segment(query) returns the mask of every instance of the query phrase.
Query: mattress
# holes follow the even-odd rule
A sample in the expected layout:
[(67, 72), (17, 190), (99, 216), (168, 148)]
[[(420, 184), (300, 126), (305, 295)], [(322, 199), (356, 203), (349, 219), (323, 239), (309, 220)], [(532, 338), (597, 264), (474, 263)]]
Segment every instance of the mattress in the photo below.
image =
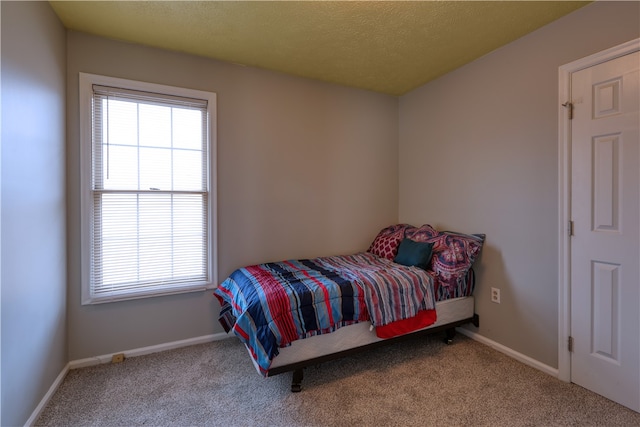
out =
[[(372, 330), (370, 322), (363, 322), (342, 327), (331, 333), (319, 335), (304, 339), (295, 341), (289, 346), (280, 349), (279, 353), (272, 362), (270, 369), (301, 362), (315, 358), (332, 354), (342, 351), (351, 349), (384, 340), (376, 336), (375, 331)], [(469, 296), (445, 300), (436, 303), (437, 321), (424, 330), (433, 328), (473, 317), (474, 313), (474, 296)], [(251, 358), (256, 369), (260, 372), (255, 360)]]

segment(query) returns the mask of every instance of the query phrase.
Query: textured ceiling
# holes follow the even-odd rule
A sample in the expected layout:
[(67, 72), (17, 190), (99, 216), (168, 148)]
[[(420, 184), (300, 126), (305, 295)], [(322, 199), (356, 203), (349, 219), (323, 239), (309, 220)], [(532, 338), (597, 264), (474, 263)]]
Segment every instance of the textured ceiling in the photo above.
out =
[(270, 1), (73, 1), (65, 2), (51, 1), (51, 5), (66, 28), (114, 39), (183, 52), (394, 95), (401, 95), (573, 11), (589, 2), (565, 1)]

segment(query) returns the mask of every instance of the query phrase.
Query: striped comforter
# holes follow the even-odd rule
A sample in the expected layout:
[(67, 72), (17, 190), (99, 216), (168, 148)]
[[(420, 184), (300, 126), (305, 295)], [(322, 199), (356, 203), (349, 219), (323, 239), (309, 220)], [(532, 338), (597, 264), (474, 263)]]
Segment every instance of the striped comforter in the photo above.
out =
[(227, 331), (232, 330), (246, 345), (263, 375), (267, 374), (271, 361), (278, 353), (279, 348), (288, 346), (295, 340), (333, 331), (342, 326), (368, 320), (375, 326), (382, 326), (413, 317), (423, 310), (435, 310), (433, 278), (423, 270), (416, 267), (406, 267), (364, 251), (355, 255), (327, 257), (304, 260), (294, 260), (250, 266), (236, 270), (213, 292), (223, 306), (219, 320)]

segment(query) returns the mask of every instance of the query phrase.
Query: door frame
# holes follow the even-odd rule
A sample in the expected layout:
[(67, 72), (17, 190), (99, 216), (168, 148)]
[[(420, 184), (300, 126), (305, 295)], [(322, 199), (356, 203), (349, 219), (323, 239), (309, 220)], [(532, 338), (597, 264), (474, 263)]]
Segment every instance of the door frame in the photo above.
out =
[(559, 261), (558, 276), (559, 289), (558, 296), (558, 378), (567, 382), (571, 382), (571, 357), (568, 347), (568, 341), (571, 331), (571, 240), (569, 234), (569, 222), (571, 218), (571, 128), (569, 124), (567, 108), (561, 105), (571, 100), (571, 75), (575, 72), (640, 50), (640, 38), (639, 38), (558, 67), (559, 69), (559, 82), (558, 117), (559, 142), (558, 155), (559, 174), (558, 203), (559, 209), (558, 232)]

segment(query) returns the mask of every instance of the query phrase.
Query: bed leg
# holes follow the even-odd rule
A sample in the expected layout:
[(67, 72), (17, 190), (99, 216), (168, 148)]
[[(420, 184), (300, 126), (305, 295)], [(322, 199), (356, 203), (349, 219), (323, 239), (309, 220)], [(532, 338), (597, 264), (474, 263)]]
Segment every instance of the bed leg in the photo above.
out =
[(472, 323), (475, 327), (479, 327), (480, 326), (479, 315), (474, 313)]
[(291, 388), (291, 392), (300, 392), (302, 387), (301, 385), (303, 378), (303, 369), (301, 368), (293, 371), (293, 374)]
[(453, 338), (455, 337), (456, 333), (456, 332), (455, 328), (445, 329), (446, 337), (444, 340), (445, 344), (449, 345), (453, 343)]

